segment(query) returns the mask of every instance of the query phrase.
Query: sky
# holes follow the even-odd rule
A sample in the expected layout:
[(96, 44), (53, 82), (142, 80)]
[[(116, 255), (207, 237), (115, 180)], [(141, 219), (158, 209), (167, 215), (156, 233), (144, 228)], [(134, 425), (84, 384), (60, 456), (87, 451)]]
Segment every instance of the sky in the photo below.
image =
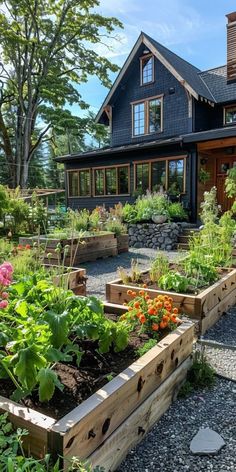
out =
[[(105, 56), (121, 67), (131, 50), (141, 31), (145, 32), (171, 50), (200, 69), (205, 70), (226, 64), (226, 14), (236, 11), (236, 0), (100, 0), (99, 12), (105, 16), (115, 16), (123, 23), (124, 29), (115, 31), (117, 39), (112, 39), (109, 43), (109, 49), (105, 46), (98, 45), (96, 51)], [(108, 88), (102, 87), (97, 78), (93, 77), (86, 83), (80, 86), (79, 90), (84, 100), (90, 104), (92, 111), (96, 113), (99, 109), (108, 92)], [(71, 110), (75, 114), (80, 112), (76, 106)], [(111, 80), (115, 79), (114, 73)]]

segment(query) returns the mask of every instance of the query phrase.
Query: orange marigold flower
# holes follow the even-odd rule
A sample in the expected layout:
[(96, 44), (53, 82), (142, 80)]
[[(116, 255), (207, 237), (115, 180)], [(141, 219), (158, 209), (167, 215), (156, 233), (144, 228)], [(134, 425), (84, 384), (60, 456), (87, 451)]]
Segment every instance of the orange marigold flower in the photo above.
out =
[(176, 319), (176, 315), (172, 314), (174, 315), (171, 315), (171, 320), (173, 323), (177, 323)]
[(132, 297), (136, 297), (136, 292), (133, 291), (132, 293)]
[(134, 306), (137, 310), (140, 306), (140, 304), (137, 300), (134, 304)]
[(167, 322), (162, 321), (160, 324), (160, 328), (163, 329), (165, 329), (167, 326)]
[(142, 289), (140, 292), (139, 290), (139, 294), (140, 296), (144, 296), (145, 293)]
[(152, 307), (151, 306), (148, 310), (148, 314), (150, 315), (154, 315), (155, 313), (155, 309)]
[(134, 309), (130, 306), (129, 305), (128, 310), (129, 312), (133, 310)]
[(139, 318), (140, 321), (143, 325), (146, 321), (146, 319), (145, 315), (142, 314)]
[(147, 284), (145, 282), (143, 285), (143, 288), (147, 288)]
[(146, 295), (145, 298), (146, 301), (150, 299), (150, 296), (148, 295)]
[(173, 312), (174, 314), (178, 314), (178, 308), (174, 307), (176, 308), (173, 308)]
[(131, 291), (133, 290), (127, 290), (127, 295), (131, 296), (133, 292)]
[(163, 315), (162, 321), (167, 322), (169, 321), (169, 316), (165, 315)]
[(157, 323), (153, 323), (152, 326), (152, 330), (154, 331), (158, 331), (159, 329), (159, 325)]

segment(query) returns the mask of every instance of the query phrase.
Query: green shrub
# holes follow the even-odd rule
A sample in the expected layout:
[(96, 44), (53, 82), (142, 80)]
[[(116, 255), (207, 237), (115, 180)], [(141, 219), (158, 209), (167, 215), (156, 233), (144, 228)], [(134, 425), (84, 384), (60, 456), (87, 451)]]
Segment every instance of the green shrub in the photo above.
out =
[(127, 229), (126, 225), (119, 220), (117, 219), (113, 219), (107, 221), (104, 226), (105, 226), (105, 230), (112, 232), (116, 234), (116, 236), (118, 236), (122, 234), (126, 234), (127, 233)]
[(181, 203), (177, 202), (173, 202), (175, 203), (170, 203), (170, 205), (168, 207), (168, 212), (170, 219), (175, 219), (179, 221), (189, 220), (188, 219), (188, 215), (186, 211), (184, 209)]

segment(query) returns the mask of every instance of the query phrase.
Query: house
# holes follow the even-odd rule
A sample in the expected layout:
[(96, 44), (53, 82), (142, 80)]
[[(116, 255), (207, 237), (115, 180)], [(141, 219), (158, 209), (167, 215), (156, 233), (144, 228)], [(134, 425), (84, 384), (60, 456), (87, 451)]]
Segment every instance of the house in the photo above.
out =
[(236, 166), (236, 12), (227, 15), (227, 64), (223, 66), (203, 72), (175, 54), (146, 34), (142, 32), (107, 96), (97, 116), (97, 122), (110, 127), (111, 143), (109, 147), (60, 157), (56, 160), (65, 164), (67, 206), (75, 209), (84, 207), (91, 209), (98, 205), (112, 206), (119, 202), (134, 202), (134, 196), (149, 189), (154, 190), (164, 189), (173, 198), (179, 198), (190, 212), (192, 220), (196, 220), (200, 203), (204, 191), (215, 185), (218, 190), (218, 202), (225, 211), (229, 204), (224, 192), (225, 177), (229, 168)]

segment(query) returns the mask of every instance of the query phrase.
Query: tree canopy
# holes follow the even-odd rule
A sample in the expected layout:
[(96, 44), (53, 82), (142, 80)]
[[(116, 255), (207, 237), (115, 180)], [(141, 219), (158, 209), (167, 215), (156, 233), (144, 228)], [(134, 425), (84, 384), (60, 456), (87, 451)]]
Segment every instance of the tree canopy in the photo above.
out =
[[(83, 100), (78, 90), (78, 85), (87, 81), (90, 75), (96, 75), (105, 86), (110, 86), (109, 73), (118, 69), (106, 57), (99, 55), (96, 51), (96, 44), (105, 44), (107, 39), (121, 23), (115, 18), (102, 16), (96, 9), (100, 2), (96, 0), (0, 0), (0, 49), (1, 53), (0, 72), (0, 145), (10, 170), (12, 186), (20, 185), (25, 188), (28, 179), (29, 163), (42, 143), (52, 138), (53, 134), (65, 135), (67, 130), (77, 130), (79, 136), (81, 128), (84, 124), (83, 118), (74, 116), (66, 107), (75, 103), (84, 109), (88, 106)], [(94, 134), (100, 134), (98, 129)]]

